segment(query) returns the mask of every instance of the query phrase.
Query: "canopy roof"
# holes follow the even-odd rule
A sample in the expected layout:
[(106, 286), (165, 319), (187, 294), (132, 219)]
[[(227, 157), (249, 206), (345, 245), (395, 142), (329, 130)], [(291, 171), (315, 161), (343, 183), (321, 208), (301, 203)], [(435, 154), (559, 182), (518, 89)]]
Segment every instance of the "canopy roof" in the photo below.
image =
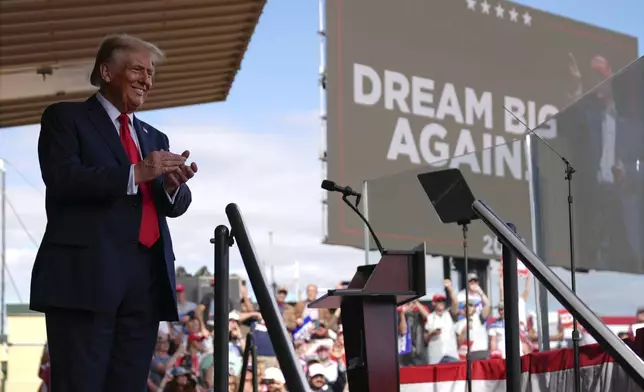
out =
[(38, 123), (44, 107), (52, 103), (63, 100), (84, 100), (96, 90), (88, 81), (98, 45), (107, 34), (128, 33), (156, 44), (166, 53), (167, 59), (157, 70), (155, 85), (145, 105), (146, 110), (222, 101), (226, 99), (266, 0), (5, 0), (0, 0), (0, 128)]

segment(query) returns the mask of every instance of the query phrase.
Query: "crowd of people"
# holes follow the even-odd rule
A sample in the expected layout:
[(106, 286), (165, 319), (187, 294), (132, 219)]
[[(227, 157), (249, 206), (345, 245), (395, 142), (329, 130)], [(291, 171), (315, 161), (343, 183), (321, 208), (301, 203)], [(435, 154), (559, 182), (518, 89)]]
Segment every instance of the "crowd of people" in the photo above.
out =
[[(505, 358), (505, 342), (503, 290), (499, 293), (500, 300), (494, 307), (479, 283), (479, 277), (474, 273), (468, 273), (466, 289), (457, 292), (449, 279), (444, 281), (444, 292), (434, 294), (429, 302), (413, 301), (398, 308), (398, 351), (400, 366), (418, 366), (463, 361), (469, 344), (471, 359)], [(151, 362), (147, 392), (213, 392), (214, 372), (213, 335), (215, 314), (213, 293), (209, 292), (197, 303), (188, 300), (184, 285), (177, 284), (179, 322), (160, 322), (155, 352)], [(282, 287), (276, 289), (276, 301), (312, 391), (343, 392), (348, 391), (341, 309), (312, 309), (307, 305), (318, 297), (318, 287), (312, 284), (306, 287), (306, 299), (293, 303), (287, 303), (288, 288)], [(285, 378), (281, 371), (260, 311), (250, 298), (246, 284), (242, 281), (240, 288), (240, 304), (230, 301), (228, 314), (229, 330), (229, 379), (230, 391), (239, 391), (239, 384), (243, 383), (243, 392), (253, 392), (251, 361), (243, 362), (247, 342), (252, 342), (257, 355), (257, 374), (260, 392), (285, 392)], [(520, 328), (520, 349), (522, 355), (537, 350), (538, 331), (534, 315), (526, 314), (526, 300), (530, 291), (530, 278), (526, 276), (524, 290), (518, 295)], [(550, 336), (554, 347), (571, 347), (571, 323), (562, 312), (556, 332)], [(41, 368), (41, 377), (46, 385), (48, 374), (46, 349)], [(595, 343), (591, 336), (581, 328), (581, 345)], [(644, 323), (644, 308), (637, 310), (637, 323)], [(469, 342), (466, 331), (466, 317), (469, 317)], [(347, 282), (340, 282), (338, 288), (346, 287)], [(626, 337), (629, 331), (624, 331), (619, 335)]]

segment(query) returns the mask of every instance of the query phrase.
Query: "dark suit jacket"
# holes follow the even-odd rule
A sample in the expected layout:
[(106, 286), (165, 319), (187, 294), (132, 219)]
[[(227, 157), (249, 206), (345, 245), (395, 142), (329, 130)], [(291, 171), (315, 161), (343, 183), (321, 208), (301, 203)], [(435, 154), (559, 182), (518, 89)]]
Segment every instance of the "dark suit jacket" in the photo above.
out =
[[(139, 261), (138, 236), (142, 212), (141, 195), (127, 196), (130, 163), (114, 125), (97, 98), (93, 96), (85, 102), (64, 102), (51, 105), (43, 112), (38, 147), (40, 166), (46, 189), (47, 226), (32, 272), (30, 309), (46, 312), (53, 308), (60, 308), (111, 312), (116, 310), (126, 288), (127, 265)], [(180, 187), (173, 204), (169, 201), (160, 178), (151, 183), (158, 214), (163, 255), (169, 283), (162, 285), (159, 308), (160, 319), (172, 321), (177, 319), (173, 247), (166, 217), (178, 217), (186, 211), (191, 202), (191, 192), (185, 184)], [(167, 135), (135, 118), (133, 122), (144, 159), (151, 151), (163, 149), (170, 150)]]
[(607, 241), (602, 231), (610, 233), (612, 240), (608, 246), (611, 255), (596, 263), (589, 256), (583, 260), (583, 267), (588, 269), (611, 270), (635, 273), (641, 272), (642, 255), (641, 236), (644, 226), (640, 209), (644, 178), (644, 171), (638, 170), (638, 161), (644, 161), (644, 133), (637, 125), (637, 121), (617, 113), (615, 121), (616, 132), (615, 149), (615, 159), (622, 162), (625, 170), (623, 181), (610, 185), (600, 185), (597, 180), (597, 174), (602, 154), (602, 131), (604, 116), (604, 110), (599, 100), (593, 95), (587, 95), (564, 113), (562, 129), (568, 129), (572, 131), (568, 140), (569, 156), (577, 171), (573, 180), (577, 226), (580, 234), (577, 238), (578, 247), (584, 252), (594, 256), (594, 249), (599, 246), (601, 241)]
[[(596, 176), (602, 154), (602, 129), (604, 117), (604, 111), (599, 101), (592, 96), (587, 96), (577, 104), (576, 111), (571, 111), (571, 115), (578, 116), (580, 132), (577, 142), (583, 142), (582, 146), (589, 146), (582, 150), (586, 155), (582, 163), (588, 177), (596, 182)], [(636, 162), (643, 158), (644, 134), (636, 125), (634, 121), (617, 113), (615, 120), (616, 133), (615, 148), (615, 158), (624, 164), (627, 186), (631, 187), (633, 183), (641, 181), (641, 175), (637, 170)]]

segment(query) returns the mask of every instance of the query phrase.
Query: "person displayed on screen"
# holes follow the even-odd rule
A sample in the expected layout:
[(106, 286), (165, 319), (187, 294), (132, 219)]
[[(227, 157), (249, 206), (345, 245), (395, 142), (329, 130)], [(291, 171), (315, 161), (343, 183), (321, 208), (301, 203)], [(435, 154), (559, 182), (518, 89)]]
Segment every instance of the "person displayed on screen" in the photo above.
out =
[[(644, 130), (639, 119), (633, 119), (623, 102), (616, 100), (616, 92), (620, 96), (631, 95), (631, 91), (615, 90), (635, 87), (625, 84), (616, 84), (618, 77), (607, 81), (613, 74), (612, 66), (606, 58), (600, 55), (593, 56), (583, 74), (574, 56), (570, 54), (570, 70), (576, 85), (574, 96), (578, 101), (558, 116), (559, 128), (570, 132), (561, 136), (567, 140), (571, 156), (571, 161), (577, 171), (573, 184), (578, 193), (584, 193), (575, 198), (575, 203), (585, 212), (578, 215), (577, 224), (581, 231), (581, 252), (598, 263), (592, 263), (608, 270), (615, 270), (615, 263), (641, 263), (644, 254), (642, 236), (644, 219), (642, 204), (644, 173), (640, 168), (640, 163), (644, 158)], [(584, 80), (591, 80), (591, 86), (598, 84), (589, 94), (584, 95)]]

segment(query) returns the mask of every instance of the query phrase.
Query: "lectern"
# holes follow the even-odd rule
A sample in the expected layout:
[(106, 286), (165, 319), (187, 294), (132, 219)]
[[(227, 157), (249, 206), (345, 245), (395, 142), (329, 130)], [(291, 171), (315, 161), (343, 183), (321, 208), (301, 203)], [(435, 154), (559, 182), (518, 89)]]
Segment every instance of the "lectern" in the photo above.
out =
[(327, 294), (309, 304), (309, 308), (341, 308), (341, 312), (346, 354), (348, 383), (351, 391), (372, 392), (396, 392), (400, 390), (398, 355), (397, 307), (425, 295), (425, 245), (422, 244), (410, 251), (384, 251), (382, 258), (377, 264), (359, 266), (347, 289), (329, 290)]

